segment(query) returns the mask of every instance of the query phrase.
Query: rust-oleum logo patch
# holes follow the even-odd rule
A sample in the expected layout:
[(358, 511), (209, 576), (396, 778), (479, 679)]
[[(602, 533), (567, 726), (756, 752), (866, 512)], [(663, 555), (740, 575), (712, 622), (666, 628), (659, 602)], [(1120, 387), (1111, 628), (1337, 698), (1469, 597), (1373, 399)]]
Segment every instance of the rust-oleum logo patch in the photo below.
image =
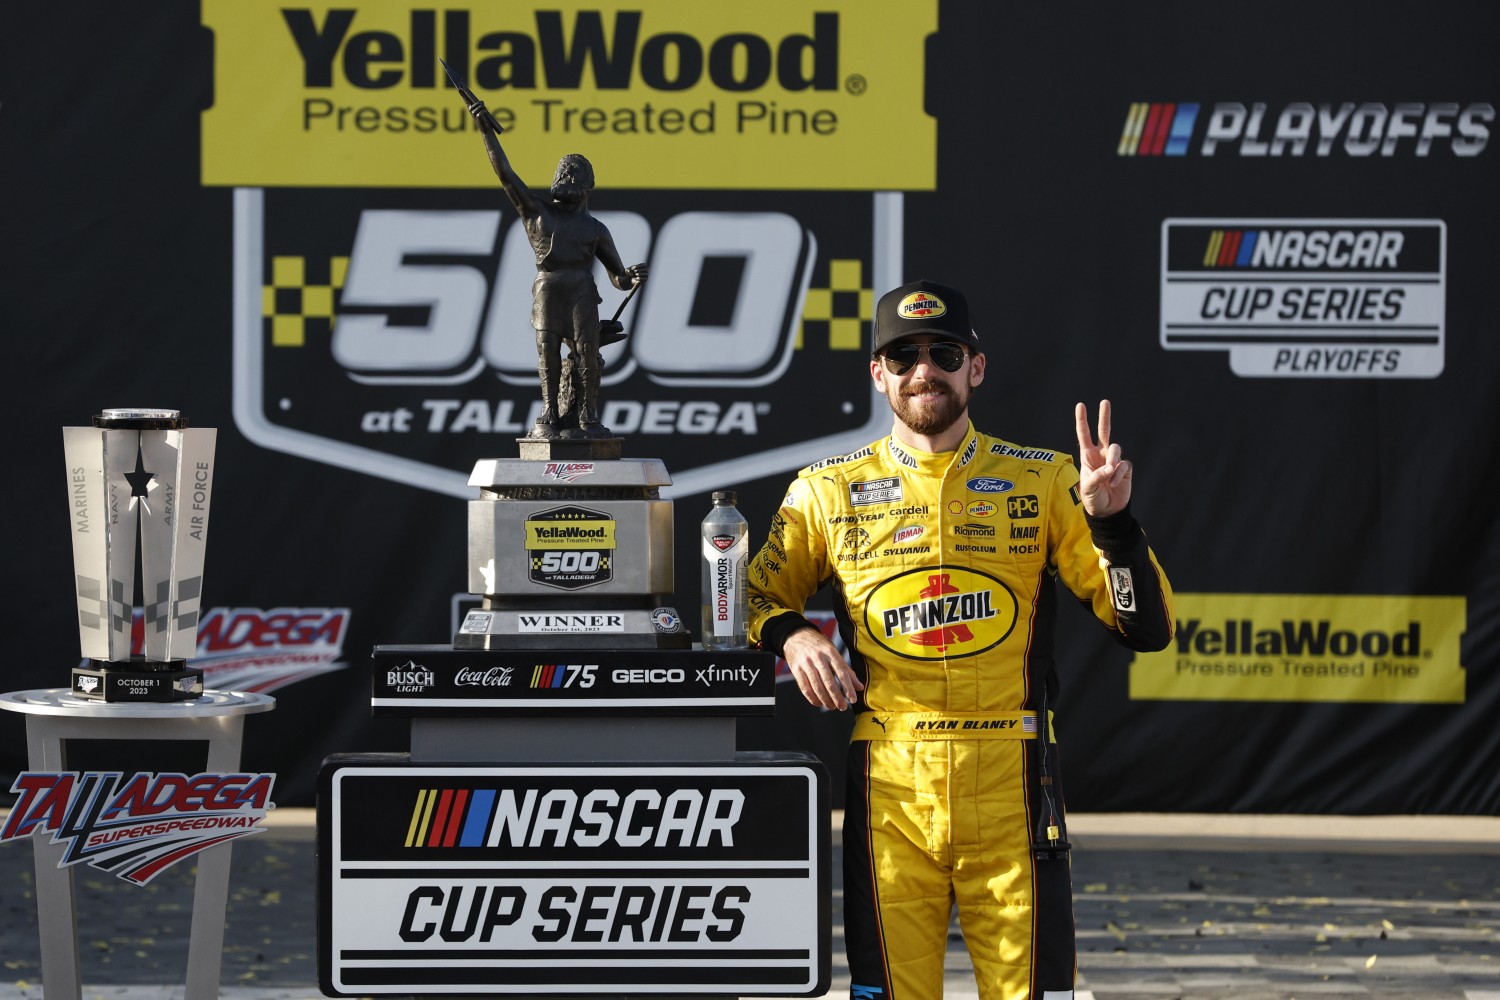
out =
[(958, 658), (982, 653), (1003, 641), (1013, 631), (1019, 608), (1013, 592), (999, 580), (987, 574), (957, 567), (928, 567), (899, 574), (877, 587), (865, 605), (865, 629), (884, 648), (903, 657), (926, 660)]

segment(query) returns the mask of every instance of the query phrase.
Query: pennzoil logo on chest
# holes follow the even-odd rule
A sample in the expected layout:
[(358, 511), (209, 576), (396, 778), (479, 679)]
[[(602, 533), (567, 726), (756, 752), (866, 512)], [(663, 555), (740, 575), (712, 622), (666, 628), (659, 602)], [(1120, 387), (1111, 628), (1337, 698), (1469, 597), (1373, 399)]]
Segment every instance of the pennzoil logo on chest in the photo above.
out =
[(946, 659), (976, 655), (1002, 642), (1013, 630), (1019, 610), (1014, 593), (999, 580), (987, 574), (957, 567), (926, 567), (897, 575), (877, 586), (865, 604), (864, 624), (871, 637), (884, 648), (903, 657), (925, 660)]

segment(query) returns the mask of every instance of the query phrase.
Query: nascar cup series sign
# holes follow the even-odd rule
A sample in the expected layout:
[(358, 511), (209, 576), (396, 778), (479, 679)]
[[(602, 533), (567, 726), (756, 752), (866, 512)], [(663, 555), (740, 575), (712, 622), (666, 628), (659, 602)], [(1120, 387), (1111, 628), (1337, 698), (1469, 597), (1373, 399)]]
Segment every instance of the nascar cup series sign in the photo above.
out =
[(1441, 220), (1167, 219), (1162, 228), (1161, 345), (1168, 350), (1228, 350), (1231, 369), (1239, 376), (1297, 378), (1436, 378), (1444, 367), (1446, 273), (1446, 226)]
[(320, 985), (326, 995), (599, 993), (821, 995), (830, 977), (828, 802), (823, 769), (806, 754), (740, 754), (735, 760), (710, 764), (550, 765), (515, 767), (412, 766), (399, 756), (329, 757), (320, 776)]

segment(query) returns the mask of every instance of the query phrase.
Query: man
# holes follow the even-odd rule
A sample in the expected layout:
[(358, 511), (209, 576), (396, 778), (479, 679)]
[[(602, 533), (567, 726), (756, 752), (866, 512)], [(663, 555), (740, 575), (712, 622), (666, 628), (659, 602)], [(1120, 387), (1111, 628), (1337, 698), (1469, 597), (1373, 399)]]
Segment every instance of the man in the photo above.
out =
[[(1059, 688), (1052, 657), (1058, 578), (1121, 643), (1133, 649), (1158, 650), (1169, 642), (1173, 624), (1170, 587), (1129, 508), (1133, 469), (1111, 437), (1111, 404), (1101, 402), (1096, 444), (1083, 403), (1075, 411), (1081, 461), (1047, 449), (1020, 447), (977, 432), (967, 418), (969, 398), (985, 379), (986, 361), (963, 294), (943, 284), (918, 280), (887, 293), (877, 304), (870, 375), (895, 412), (891, 436), (851, 454), (818, 462), (801, 472), (773, 520), (769, 539), (749, 568), (750, 637), (785, 657), (802, 694), (816, 707), (858, 710), (848, 760), (843, 844), (845, 933), (854, 999), (925, 1000), (941, 996), (947, 927), (955, 900), (983, 1000), (1071, 999), (1076, 968), (1066, 827), (1051, 716)], [(831, 579), (849, 663), (801, 614), (806, 598)]]
[[(529, 436), (535, 438), (608, 436), (598, 415), (598, 388), (601, 374), (599, 296), (591, 273), (595, 257), (603, 263), (615, 287), (623, 291), (647, 280), (646, 264), (624, 267), (607, 228), (588, 212), (587, 200), (595, 180), (590, 162), (579, 154), (568, 154), (559, 161), (548, 201), (534, 195), (515, 173), (501, 147), (484, 104), (477, 100), (468, 107), (481, 132), (489, 158), (507, 196), (516, 207), (535, 255), (538, 271), (533, 287), (532, 324), (535, 330), (543, 408)], [(569, 373), (565, 386), (561, 347), (564, 340), (569, 344)], [(566, 398), (570, 428), (559, 428), (560, 408)]]

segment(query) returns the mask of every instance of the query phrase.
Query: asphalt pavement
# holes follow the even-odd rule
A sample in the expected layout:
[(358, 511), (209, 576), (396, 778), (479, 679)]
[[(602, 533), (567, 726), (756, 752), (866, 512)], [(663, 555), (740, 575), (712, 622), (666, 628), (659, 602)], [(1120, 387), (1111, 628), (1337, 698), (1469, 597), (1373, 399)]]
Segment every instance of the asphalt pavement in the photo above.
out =
[[(1500, 1000), (1500, 817), (1328, 817), (1077, 815), (1071, 818), (1080, 975), (1078, 1000), (1339, 1000)], [(273, 812), (266, 832), (234, 844), (221, 984), (224, 1000), (309, 1000), (319, 997), (316, 964), (316, 861), (312, 811), (290, 809)], [(84, 866), (76, 871), (84, 1000), (157, 1000), (183, 997), (194, 869), (184, 862), (141, 887)], [(43, 997), (30, 844), (0, 843), (0, 1000)], [(954, 1000), (978, 997), (956, 922), (950, 932), (945, 996)], [(839, 923), (838, 860), (835, 856), (833, 996), (845, 996), (848, 982)]]

